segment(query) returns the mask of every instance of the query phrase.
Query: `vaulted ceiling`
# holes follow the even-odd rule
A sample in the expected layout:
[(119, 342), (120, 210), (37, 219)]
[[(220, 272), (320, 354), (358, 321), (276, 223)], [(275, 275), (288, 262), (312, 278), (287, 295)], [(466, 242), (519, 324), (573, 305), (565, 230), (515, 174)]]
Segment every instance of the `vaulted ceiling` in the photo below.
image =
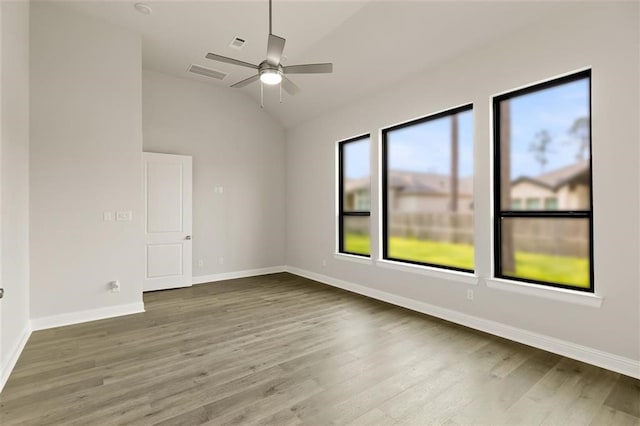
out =
[[(547, 15), (562, 12), (571, 6), (570, 2), (502, 1), (450, 1), (304, 0), (273, 0), (273, 33), (287, 39), (284, 65), (312, 62), (334, 62), (334, 73), (326, 75), (292, 75), (291, 79), (303, 90), (293, 97), (283, 93), (283, 102), (279, 103), (278, 87), (265, 87), (265, 109), (287, 128), (415, 74), (428, 69), (525, 26), (532, 25)], [(140, 33), (143, 41), (143, 68), (204, 82), (213, 86), (226, 87), (252, 75), (253, 70), (205, 59), (206, 52), (212, 52), (257, 64), (265, 58), (268, 29), (268, 0), (198, 1), (177, 1), (141, 0), (154, 10), (150, 15), (140, 14), (134, 7), (135, 1), (83, 1), (66, 2), (68, 7)], [(228, 73), (222, 81), (189, 73), (187, 69), (192, 63)], [(254, 98), (257, 106), (260, 101), (260, 85), (255, 83), (241, 89), (233, 89)], [(241, 51), (230, 47), (230, 42), (237, 36), (247, 40)]]

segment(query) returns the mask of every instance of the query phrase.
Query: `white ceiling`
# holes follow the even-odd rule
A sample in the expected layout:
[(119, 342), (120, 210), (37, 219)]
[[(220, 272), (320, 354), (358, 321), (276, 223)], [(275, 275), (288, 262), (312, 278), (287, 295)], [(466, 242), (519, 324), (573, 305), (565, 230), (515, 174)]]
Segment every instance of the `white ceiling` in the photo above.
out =
[[(327, 75), (291, 75), (292, 79), (303, 91), (294, 97), (283, 94), (283, 103), (279, 103), (278, 87), (265, 87), (265, 109), (285, 126), (289, 127), (397, 81), (435, 66), (464, 52), (490, 42), (550, 14), (562, 12), (569, 5), (565, 2), (475, 1), (321, 0), (273, 0), (273, 33), (287, 39), (285, 50), (286, 65), (312, 62), (334, 62), (334, 73)], [(140, 33), (143, 41), (143, 68), (204, 82), (215, 86), (226, 87), (252, 75), (253, 70), (205, 59), (206, 53), (211, 52), (257, 64), (265, 58), (268, 29), (268, 0), (198, 1), (178, 1), (140, 0), (153, 7), (152, 15), (142, 15), (133, 8), (134, 1), (68, 1), (68, 7)], [(228, 73), (228, 77), (221, 81), (188, 73), (187, 68), (193, 63)], [(260, 89), (258, 82), (241, 89), (232, 89), (252, 96), (259, 105)], [(242, 50), (233, 49), (228, 45), (236, 35), (248, 41)]]

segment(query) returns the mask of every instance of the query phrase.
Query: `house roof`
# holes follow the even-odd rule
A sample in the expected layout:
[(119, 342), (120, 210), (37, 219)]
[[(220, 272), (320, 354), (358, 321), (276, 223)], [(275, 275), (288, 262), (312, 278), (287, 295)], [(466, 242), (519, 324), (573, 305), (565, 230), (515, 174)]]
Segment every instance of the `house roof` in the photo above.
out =
[[(388, 176), (390, 183), (390, 187), (395, 189), (399, 192), (407, 194), (423, 194), (446, 195), (450, 193), (451, 182), (449, 176), (435, 173), (422, 173), (406, 171), (391, 171)], [(590, 160), (583, 160), (574, 164), (544, 173), (536, 177), (524, 176), (519, 177), (512, 182), (512, 186), (522, 182), (527, 182), (547, 188), (554, 191), (564, 185), (582, 183), (588, 183), (590, 164)], [(367, 188), (370, 184), (370, 177), (366, 177), (345, 181), (344, 192), (351, 192)], [(466, 195), (471, 196), (473, 192), (473, 176), (459, 178), (458, 187), (459, 195)]]
[(364, 178), (350, 179), (345, 179), (344, 186), (344, 191), (347, 193), (352, 192), (369, 187), (371, 182), (370, 177), (362, 177)]
[[(444, 195), (450, 194), (451, 190), (451, 180), (449, 176), (441, 174), (431, 173), (422, 173), (398, 171), (394, 171), (389, 174), (390, 186), (403, 193), (437, 194)], [(459, 195), (472, 195), (473, 191), (473, 176), (458, 179), (458, 189)]]
[(584, 183), (588, 183), (589, 176), (590, 162), (589, 160), (583, 160), (576, 163), (554, 170), (548, 172), (535, 177), (523, 176), (519, 177), (512, 182), (512, 186), (522, 182), (529, 182), (555, 191), (562, 186), (569, 184)]
[[(388, 176), (390, 183), (390, 187), (395, 189), (399, 192), (405, 193), (432, 194), (446, 195), (450, 193), (451, 184), (450, 177), (446, 175), (433, 173), (421, 173), (405, 171), (391, 171)], [(346, 181), (344, 189), (346, 193), (362, 189), (369, 185), (369, 177), (356, 179)], [(473, 176), (459, 178), (458, 187), (459, 195), (467, 195), (471, 196), (473, 192)]]

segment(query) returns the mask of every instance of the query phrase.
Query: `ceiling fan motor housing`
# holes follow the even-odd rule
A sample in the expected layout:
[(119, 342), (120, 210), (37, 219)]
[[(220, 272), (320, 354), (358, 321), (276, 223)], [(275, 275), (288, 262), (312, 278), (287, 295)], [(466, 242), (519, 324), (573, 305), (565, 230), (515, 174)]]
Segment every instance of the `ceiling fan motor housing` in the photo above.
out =
[(275, 71), (282, 75), (283, 71), (283, 67), (280, 65), (274, 65), (269, 63), (265, 60), (259, 64), (258, 69), (260, 74), (268, 70), (273, 71)]

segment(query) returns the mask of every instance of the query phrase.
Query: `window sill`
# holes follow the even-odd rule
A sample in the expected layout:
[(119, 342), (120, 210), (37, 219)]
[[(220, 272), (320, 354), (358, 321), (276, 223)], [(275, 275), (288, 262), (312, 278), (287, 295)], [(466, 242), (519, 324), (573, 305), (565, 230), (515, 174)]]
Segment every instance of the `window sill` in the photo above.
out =
[(596, 294), (559, 288), (508, 280), (507, 279), (489, 278), (486, 281), (487, 287), (507, 291), (565, 302), (575, 304), (599, 308), (603, 302), (603, 297)]
[(335, 259), (353, 262), (363, 264), (372, 265), (373, 263), (372, 259), (370, 257), (366, 257), (348, 254), (342, 253), (335, 253), (334, 256)]
[(417, 265), (394, 261), (386, 260), (377, 260), (375, 265), (385, 268), (397, 270), (405, 272), (414, 273), (465, 284), (478, 285), (478, 277), (472, 273), (443, 269), (427, 266)]

